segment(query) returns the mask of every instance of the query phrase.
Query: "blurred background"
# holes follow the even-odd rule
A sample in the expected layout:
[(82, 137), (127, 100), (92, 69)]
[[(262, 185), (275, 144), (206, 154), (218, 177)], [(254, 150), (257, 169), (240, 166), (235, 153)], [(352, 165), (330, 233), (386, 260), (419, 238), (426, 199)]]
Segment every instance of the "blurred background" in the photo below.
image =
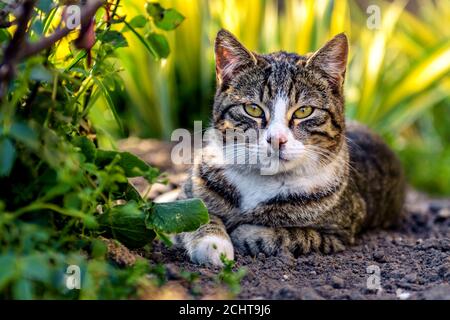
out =
[[(346, 111), (348, 117), (361, 121), (380, 133), (402, 158), (410, 183), (416, 188), (435, 195), (450, 195), (450, 27), (450, 2), (446, 0), (403, 1), (285, 0), (162, 0), (161, 4), (167, 8), (174, 7), (187, 18), (174, 32), (167, 32), (171, 52), (167, 59), (155, 60), (133, 33), (126, 33), (129, 47), (119, 49), (115, 60), (123, 69), (124, 86), (110, 85), (111, 96), (98, 99), (90, 111), (101, 145), (113, 144), (115, 139), (131, 136), (168, 140), (175, 127), (192, 128), (194, 120), (208, 121), (215, 89), (214, 58), (213, 46), (215, 34), (222, 27), (232, 31), (249, 49), (261, 52), (284, 50), (302, 54), (316, 50), (335, 34), (345, 32), (350, 38), (350, 52), (346, 83)], [(144, 11), (146, 0), (124, 0), (120, 9), (122, 14), (138, 14)], [(124, 128), (120, 129), (106, 104), (112, 102), (116, 105)]]

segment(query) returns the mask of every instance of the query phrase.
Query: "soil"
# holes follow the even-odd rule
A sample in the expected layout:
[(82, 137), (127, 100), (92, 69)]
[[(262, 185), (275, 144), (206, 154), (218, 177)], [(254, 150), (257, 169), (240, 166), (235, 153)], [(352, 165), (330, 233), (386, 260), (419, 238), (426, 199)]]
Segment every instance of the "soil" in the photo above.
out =
[[(242, 299), (413, 299), (450, 299), (450, 199), (435, 199), (410, 189), (408, 193), (405, 208), (407, 212), (405, 220), (398, 228), (390, 230), (374, 230), (362, 235), (354, 246), (349, 247), (343, 252), (331, 255), (324, 255), (316, 253), (298, 257), (288, 256), (267, 257), (263, 254), (253, 257), (236, 254), (236, 268), (245, 268), (247, 272), (241, 283), (241, 291), (235, 298)], [(177, 287), (182, 294), (177, 293), (176, 297), (209, 299), (232, 297), (217, 283), (217, 274), (220, 269), (192, 264), (182, 249), (168, 248), (162, 244), (156, 243), (151, 253), (133, 252), (155, 264), (162, 263), (166, 265), (166, 277), (169, 281), (170, 288)], [(179, 186), (186, 176), (186, 167), (170, 165), (170, 145), (152, 140), (129, 139), (121, 143), (121, 148), (134, 153), (150, 163), (168, 172), (170, 183), (166, 186), (157, 186), (149, 193), (152, 199), (168, 199), (176, 194)], [(196, 287), (182, 279), (182, 270), (201, 274)], [(145, 183), (138, 179), (133, 182), (141, 192), (145, 189)]]

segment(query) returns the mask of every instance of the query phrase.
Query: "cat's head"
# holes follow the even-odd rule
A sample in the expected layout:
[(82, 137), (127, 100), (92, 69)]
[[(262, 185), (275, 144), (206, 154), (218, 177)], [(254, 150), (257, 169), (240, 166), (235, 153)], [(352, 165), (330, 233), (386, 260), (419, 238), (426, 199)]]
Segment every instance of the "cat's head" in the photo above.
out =
[[(346, 68), (348, 48), (347, 37), (343, 34), (339, 34), (314, 53), (301, 56), (293, 53), (279, 52), (268, 54), (257, 54), (245, 48), (232, 34), (225, 30), (220, 30), (217, 36), (215, 46), (217, 89), (213, 113), (213, 126), (224, 134), (233, 130), (245, 136), (251, 131), (253, 141), (237, 145), (252, 154), (264, 155), (279, 162), (278, 172), (283, 172), (302, 167), (319, 169), (337, 155), (343, 144), (345, 128), (343, 86)], [(258, 132), (257, 140), (253, 139), (254, 131)], [(238, 152), (238, 157), (243, 155)]]

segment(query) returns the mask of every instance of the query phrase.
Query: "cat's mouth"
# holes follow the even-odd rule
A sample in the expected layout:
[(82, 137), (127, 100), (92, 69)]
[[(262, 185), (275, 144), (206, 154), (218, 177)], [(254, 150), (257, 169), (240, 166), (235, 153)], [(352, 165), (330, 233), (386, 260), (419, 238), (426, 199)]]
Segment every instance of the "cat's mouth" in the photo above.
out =
[(285, 150), (271, 150), (271, 152), (270, 156), (272, 159), (273, 160), (277, 160), (281, 162), (282, 163), (286, 163), (292, 161), (292, 160), (289, 156), (288, 152)]

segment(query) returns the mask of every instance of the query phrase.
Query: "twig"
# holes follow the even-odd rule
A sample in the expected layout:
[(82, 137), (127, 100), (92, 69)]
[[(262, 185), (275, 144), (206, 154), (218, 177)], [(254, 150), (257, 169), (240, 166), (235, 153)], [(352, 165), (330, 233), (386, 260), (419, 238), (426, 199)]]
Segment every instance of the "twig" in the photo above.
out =
[[(14, 78), (14, 71), (16, 64), (26, 58), (34, 55), (43, 50), (48, 49), (75, 29), (66, 26), (57, 30), (49, 36), (41, 38), (40, 40), (34, 43), (29, 43), (26, 38), (26, 34), (28, 27), (28, 23), (31, 18), (36, 0), (25, 0), (22, 5), (22, 11), (17, 20), (17, 29), (11, 41), (5, 51), (3, 62), (0, 65), (0, 101), (5, 95), (8, 84)], [(81, 12), (80, 25), (85, 25), (92, 20), (92, 18), (100, 7), (104, 4), (104, 0), (91, 0), (82, 8)]]
[(5, 49), (3, 61), (0, 65), (0, 100), (5, 95), (9, 81), (13, 78), (14, 74), (14, 67), (17, 62), (17, 53), (22, 49), (25, 38), (26, 37), (27, 27), (32, 15), (34, 6), (35, 4), (35, 0), (25, 0), (22, 5), (20, 14), (17, 20), (17, 29), (14, 35), (9, 44)]

